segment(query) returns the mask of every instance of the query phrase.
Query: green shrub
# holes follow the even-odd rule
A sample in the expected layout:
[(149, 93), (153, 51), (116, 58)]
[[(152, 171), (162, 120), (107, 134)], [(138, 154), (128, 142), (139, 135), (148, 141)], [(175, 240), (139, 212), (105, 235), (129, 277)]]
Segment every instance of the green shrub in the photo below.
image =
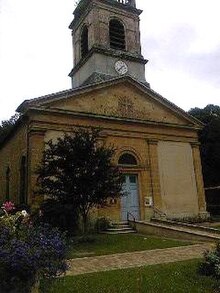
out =
[(220, 243), (217, 243), (216, 247), (214, 251), (206, 251), (204, 254), (204, 258), (202, 262), (199, 267), (199, 273), (203, 275), (210, 276), (212, 276), (218, 279), (220, 279)]
[(58, 228), (63, 231), (67, 231), (71, 234), (75, 234), (78, 230), (79, 226), (79, 215), (78, 211), (74, 207), (74, 206), (70, 204), (66, 204), (56, 200), (50, 199), (48, 199), (42, 203), (40, 207), (41, 212), (40, 221), (41, 222), (49, 223), (52, 226)]
[(101, 217), (97, 219), (95, 223), (95, 230), (98, 232), (103, 231), (109, 228), (110, 226), (111, 228), (111, 220), (109, 218), (103, 217)]

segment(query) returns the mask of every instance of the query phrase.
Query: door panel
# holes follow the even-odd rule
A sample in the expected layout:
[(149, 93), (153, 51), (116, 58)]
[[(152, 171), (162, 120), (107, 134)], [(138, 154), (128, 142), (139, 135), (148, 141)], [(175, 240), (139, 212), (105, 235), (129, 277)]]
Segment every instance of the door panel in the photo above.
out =
[(124, 176), (123, 190), (126, 195), (121, 198), (121, 215), (122, 221), (126, 221), (127, 219), (127, 212), (130, 212), (137, 220), (140, 218), (139, 203), (138, 184), (137, 175), (129, 174), (125, 175)]

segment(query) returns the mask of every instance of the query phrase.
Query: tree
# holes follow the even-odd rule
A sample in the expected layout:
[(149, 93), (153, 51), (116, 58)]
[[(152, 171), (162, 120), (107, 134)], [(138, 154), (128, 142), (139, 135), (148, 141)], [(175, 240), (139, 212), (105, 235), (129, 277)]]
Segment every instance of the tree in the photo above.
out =
[(189, 110), (189, 114), (201, 121), (205, 124), (211, 123), (210, 122), (214, 119), (220, 119), (220, 107), (216, 105), (208, 104), (205, 108), (201, 109), (197, 107)]
[(207, 105), (204, 109), (196, 108), (191, 109), (188, 114), (190, 114), (204, 123), (204, 127), (199, 133), (199, 140), (201, 144), (200, 151), (201, 149), (201, 156), (205, 187), (220, 185), (220, 107), (213, 105)]
[(107, 205), (107, 199), (119, 197), (122, 195), (122, 187), (123, 179), (118, 167), (112, 164), (112, 159), (116, 150), (112, 147), (108, 147), (100, 143), (100, 130), (94, 129), (88, 130), (80, 129), (70, 134), (65, 134), (63, 138), (58, 138), (56, 143), (49, 141), (43, 155), (42, 163), (38, 171), (38, 182), (40, 186), (40, 193), (63, 204), (68, 204), (79, 211), (83, 221), (84, 233), (87, 229), (88, 215), (92, 208)]
[(17, 114), (13, 115), (9, 120), (4, 120), (1, 122), (0, 129), (0, 143), (2, 142), (9, 133), (14, 126), (17, 121), (19, 118), (19, 114)]

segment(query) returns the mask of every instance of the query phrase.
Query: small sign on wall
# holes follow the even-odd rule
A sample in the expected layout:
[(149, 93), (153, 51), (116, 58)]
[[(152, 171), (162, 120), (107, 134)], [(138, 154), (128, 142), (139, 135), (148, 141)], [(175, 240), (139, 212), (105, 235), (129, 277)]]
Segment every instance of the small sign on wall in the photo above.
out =
[(152, 196), (149, 196), (144, 198), (144, 203), (145, 207), (152, 207), (153, 203), (153, 201)]

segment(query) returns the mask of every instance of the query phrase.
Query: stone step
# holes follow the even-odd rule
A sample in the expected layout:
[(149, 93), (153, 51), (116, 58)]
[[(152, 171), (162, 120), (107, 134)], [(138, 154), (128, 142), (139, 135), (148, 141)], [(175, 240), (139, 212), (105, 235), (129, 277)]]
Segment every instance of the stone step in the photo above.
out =
[(124, 231), (125, 230), (117, 231), (110, 231), (106, 230), (100, 233), (105, 234), (110, 234), (115, 235), (119, 234), (123, 234), (138, 233), (136, 231), (131, 229), (132, 230), (128, 230)]
[(124, 222), (112, 222), (112, 225), (123, 226), (124, 225), (128, 225), (130, 224), (126, 221), (122, 221)]
[(115, 224), (110, 226), (112, 227), (110, 228), (117, 229), (130, 228), (129, 224), (123, 224), (117, 225), (119, 224)]
[(132, 228), (128, 226), (129, 227), (117, 228), (117, 227), (105, 229), (108, 231), (116, 231), (114, 232), (121, 231), (125, 231), (134, 230)]
[(123, 234), (132, 233), (136, 233), (136, 231), (132, 228), (129, 226), (128, 222), (124, 222), (126, 221), (122, 222), (116, 222), (112, 223), (111, 227), (110, 227), (101, 233), (110, 234)]

